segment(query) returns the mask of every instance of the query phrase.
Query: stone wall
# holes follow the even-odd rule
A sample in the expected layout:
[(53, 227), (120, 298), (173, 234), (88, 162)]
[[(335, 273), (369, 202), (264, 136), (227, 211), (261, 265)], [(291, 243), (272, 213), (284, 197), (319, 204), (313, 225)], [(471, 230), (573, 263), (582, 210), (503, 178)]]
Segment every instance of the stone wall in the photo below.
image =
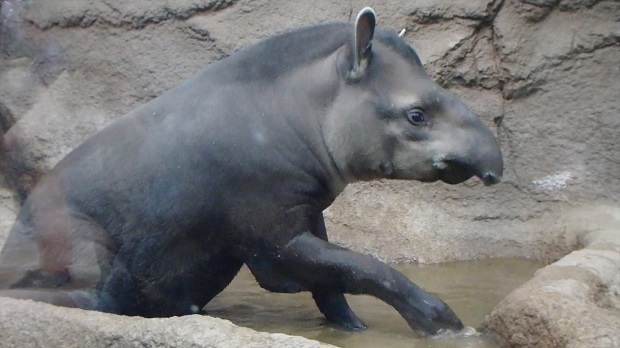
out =
[[(370, 5), (377, 11), (379, 25), (398, 31), (406, 29), (405, 39), (417, 48), (431, 76), (464, 99), (496, 133), (505, 155), (505, 180), (499, 185), (484, 188), (474, 180), (458, 186), (382, 181), (351, 185), (326, 213), (331, 240), (390, 261), (436, 262), (497, 256), (521, 256), (553, 261), (584, 244), (588, 247), (541, 271), (536, 278), (505, 300), (489, 318), (486, 328), (500, 335), (503, 345), (536, 345), (613, 346), (618, 344), (618, 243), (617, 214), (620, 197), (620, 38), (620, 2), (611, 0), (399, 0), (387, 1), (187, 0), (54, 0), (0, 0), (0, 247), (25, 196), (43, 173), (92, 133), (183, 80), (206, 65), (258, 39), (290, 28), (327, 21), (351, 21), (360, 8)], [(156, 320), (125, 318), (0, 298), (0, 318), (0, 330), (6, 334), (0, 345), (41, 346), (87, 342), (93, 346), (121, 345), (166, 346), (220, 346), (218, 339), (233, 340), (261, 346), (316, 346), (313, 342), (246, 332), (216, 319), (191, 317)], [(603, 216), (588, 208), (580, 213), (574, 209), (607, 203)]]
[(584, 246), (581, 250), (575, 251), (543, 269), (538, 270), (534, 278), (502, 300), (483, 324), (484, 330), (492, 332), (497, 336), (501, 345), (510, 347), (620, 347), (620, 261), (620, 208), (610, 206), (596, 206), (570, 211), (561, 221), (567, 232), (579, 236)]
[(406, 260), (429, 262), (496, 256), (523, 256), (553, 261), (576, 247), (579, 241), (552, 227), (555, 216), (567, 207), (598, 202), (618, 202), (620, 195), (620, 106), (618, 102), (620, 69), (620, 4), (616, 1), (576, 0), (521, 0), (315, 1), (257, 0), (79, 1), (3, 0), (0, 21), (0, 131), (3, 139), (0, 154), (1, 203), (0, 236), (5, 233), (20, 202), (41, 175), (88, 136), (130, 110), (160, 94), (209, 63), (261, 38), (290, 28), (327, 21), (351, 21), (359, 9), (370, 4), (377, 12), (379, 25), (396, 30), (406, 29), (405, 39), (417, 48), (428, 70), (443, 85), (462, 97), (496, 131), (505, 155), (505, 179), (499, 186), (483, 187), (474, 180), (458, 186), (404, 182), (375, 182), (352, 185), (326, 213), (332, 241), (393, 261)]

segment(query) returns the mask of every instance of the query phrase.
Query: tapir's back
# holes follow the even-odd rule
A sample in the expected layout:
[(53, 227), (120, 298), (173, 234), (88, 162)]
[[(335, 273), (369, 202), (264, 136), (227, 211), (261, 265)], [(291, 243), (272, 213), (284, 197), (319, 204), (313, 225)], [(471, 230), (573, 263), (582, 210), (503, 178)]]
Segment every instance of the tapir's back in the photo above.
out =
[[(62, 271), (81, 262), (85, 268), (95, 267), (101, 258), (111, 257), (123, 245), (136, 244), (147, 235), (166, 233), (165, 239), (174, 239), (177, 234), (210, 233), (204, 230), (211, 213), (218, 214), (224, 205), (223, 197), (234, 195), (230, 182), (238, 174), (237, 182), (260, 181), (260, 173), (277, 170), (284, 159), (242, 142), (256, 137), (256, 129), (249, 127), (259, 116), (254, 105), (261, 102), (261, 90), (280, 76), (300, 65), (310, 62), (342, 45), (350, 35), (350, 25), (330, 24), (300, 30), (263, 41), (209, 67), (157, 98), (138, 108), (91, 137), (70, 153), (42, 178), (26, 200), (0, 256), (0, 289), (26, 269), (36, 269), (42, 263), (49, 271)], [(283, 139), (282, 125), (266, 125), (264, 136)], [(317, 41), (316, 49), (309, 53), (299, 50), (298, 43)], [(278, 150), (289, 149), (296, 156), (294, 147), (284, 145)], [(45, 250), (63, 250), (47, 255)], [(268, 123), (270, 118), (264, 117), (261, 122)]]
[[(283, 126), (284, 117), (313, 118), (317, 111), (313, 109), (290, 110), (278, 105), (280, 101), (286, 105), (287, 93), (302, 86), (286, 86), (284, 93), (275, 95), (266, 93), (275, 82), (295, 70), (323, 58), (351, 40), (353, 34), (351, 24), (335, 23), (305, 28), (266, 39), (213, 64), (181, 84), (123, 117), (91, 137), (64, 158), (35, 188), (24, 207), (33, 216), (42, 216), (52, 202), (97, 225), (119, 243), (121, 236), (152, 230), (156, 226), (183, 216), (183, 221), (198, 221), (211, 206), (221, 205), (217, 199), (232, 194), (224, 182), (259, 181), (261, 173), (273, 178), (300, 165), (292, 162), (298, 159), (302, 166), (310, 162), (305, 156), (297, 131)], [(272, 140), (268, 148), (256, 146), (256, 142), (266, 138)], [(21, 223), (36, 231), (35, 218)], [(318, 134), (305, 134), (309, 140), (317, 142)], [(406, 53), (418, 60), (412, 50), (404, 45)], [(312, 50), (300, 49), (300, 43)], [(191, 227), (181, 224), (178, 229)]]

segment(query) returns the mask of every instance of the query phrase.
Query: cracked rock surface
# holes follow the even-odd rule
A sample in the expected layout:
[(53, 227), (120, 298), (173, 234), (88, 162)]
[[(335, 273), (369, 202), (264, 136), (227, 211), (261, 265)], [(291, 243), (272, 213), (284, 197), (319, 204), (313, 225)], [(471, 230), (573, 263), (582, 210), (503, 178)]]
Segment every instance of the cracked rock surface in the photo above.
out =
[(4, 187), (22, 201), (39, 177), (88, 136), (135, 107), (155, 97), (209, 64), (260, 38), (292, 28), (327, 21), (351, 21), (360, 7), (371, 5), (377, 12), (379, 25), (397, 31), (406, 28), (405, 39), (417, 48), (428, 70), (438, 82), (461, 97), (496, 133), (505, 156), (505, 176), (501, 185), (484, 187), (474, 179), (460, 186), (389, 181), (352, 184), (326, 213), (332, 240), (390, 261), (436, 262), (494, 256), (521, 256), (553, 261), (575, 248), (579, 242), (552, 228), (551, 216), (562, 208), (593, 202), (618, 202), (620, 192), (620, 160), (619, 86), (620, 34), (620, 4), (616, 1), (435, 0), (415, 1), (290, 2), (285, 0), (223, 1), (210, 0), (126, 1), (57, 1), (3, 0), (0, 40), (0, 119), (2, 142), (0, 169)]
[(611, 0), (399, 0), (380, 1), (194, 0), (132, 1), (110, 0), (0, 0), (0, 246), (23, 200), (40, 176), (93, 132), (186, 79), (201, 68), (261, 38), (292, 28), (328, 21), (352, 21), (361, 7), (371, 6), (376, 10), (379, 25), (396, 31), (406, 28), (405, 40), (416, 47), (429, 73), (443, 86), (458, 95), (496, 132), (506, 161), (503, 183), (487, 188), (473, 179), (459, 186), (392, 181), (352, 184), (325, 213), (331, 241), (391, 261), (439, 262), (489, 257), (514, 256), (554, 261), (583, 245), (586, 240), (557, 223), (558, 216), (574, 208), (620, 203), (620, 63), (620, 2)]

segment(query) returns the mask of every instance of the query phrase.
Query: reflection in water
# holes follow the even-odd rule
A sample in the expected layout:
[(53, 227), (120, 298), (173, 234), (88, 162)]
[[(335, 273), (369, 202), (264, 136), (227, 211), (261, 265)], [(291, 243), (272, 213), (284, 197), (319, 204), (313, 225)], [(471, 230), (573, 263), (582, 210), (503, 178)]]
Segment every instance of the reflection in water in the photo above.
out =
[[(298, 335), (343, 347), (497, 347), (490, 338), (478, 334), (426, 339), (417, 336), (393, 308), (374, 298), (367, 296), (347, 296), (351, 306), (358, 315), (368, 325), (368, 330), (361, 332), (348, 332), (333, 327), (327, 324), (313, 302), (310, 293), (290, 294), (280, 294), (270, 293), (260, 288), (248, 270), (244, 267), (230, 286), (207, 305), (206, 310), (211, 315), (230, 320), (234, 323), (261, 331), (276, 332)], [(424, 289), (438, 296), (450, 305), (466, 326), (477, 327), (503, 297), (531, 278), (536, 270), (544, 265), (539, 262), (521, 259), (489, 259), (430, 265), (401, 264), (394, 266)]]

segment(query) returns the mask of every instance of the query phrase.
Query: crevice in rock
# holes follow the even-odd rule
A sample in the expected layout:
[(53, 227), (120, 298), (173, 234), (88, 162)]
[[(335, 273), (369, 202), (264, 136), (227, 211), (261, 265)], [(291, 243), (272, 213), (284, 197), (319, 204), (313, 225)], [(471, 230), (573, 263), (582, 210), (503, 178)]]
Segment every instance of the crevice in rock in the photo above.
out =
[(226, 57), (232, 53), (222, 48), (217, 42), (210, 34), (208, 30), (194, 26), (188, 26), (180, 29), (180, 30), (186, 34), (189, 38), (208, 43), (210, 46), (208, 51), (217, 52), (217, 59), (222, 59)]
[(516, 2), (517, 6), (516, 7), (517, 12), (530, 22), (538, 22), (544, 19), (557, 7), (561, 0), (521, 0), (520, 2)]
[(547, 82), (542, 76), (550, 67), (559, 67), (583, 54), (591, 54), (598, 50), (620, 45), (620, 36), (612, 36), (605, 37), (599, 42), (590, 47), (579, 46), (568, 52), (564, 55), (548, 59), (542, 64), (534, 68), (525, 76), (511, 76), (506, 69), (504, 69), (505, 79), (504, 87), (502, 91), (504, 99), (509, 100), (518, 99), (527, 97), (541, 90), (541, 87)]
[(501, 130), (503, 126), (504, 116), (505, 116), (506, 104), (506, 100), (502, 97), (500, 102), (501, 104), (501, 113), (493, 118), (493, 122), (497, 130), (498, 135)]
[(349, 7), (350, 5), (349, 12), (347, 22), (350, 23), (351, 23), (353, 19), (352, 15), (353, 17), (353, 12), (354, 10), (353, 5), (351, 0)]
[(420, 9), (417, 9), (408, 14), (410, 17), (414, 18), (415, 22), (419, 24), (434, 24), (442, 22), (449, 21), (456, 19), (473, 20), (483, 22), (487, 22), (495, 16), (495, 6), (499, 3), (503, 3), (504, 0), (494, 0), (488, 4), (486, 9), (480, 13), (451, 14), (447, 15), (441, 11), (435, 12), (426, 12)]
[(237, 0), (216, 0), (205, 4), (196, 4), (188, 8), (182, 9), (171, 8), (167, 6), (163, 6), (154, 13), (146, 13), (139, 15), (124, 14), (118, 9), (111, 5), (106, 1), (101, 2), (109, 11), (109, 13), (93, 13), (88, 11), (75, 15), (50, 20), (50, 22), (40, 23), (32, 19), (24, 19), (27, 23), (41, 30), (47, 30), (55, 27), (66, 28), (77, 27), (86, 28), (98, 24), (107, 26), (131, 29), (142, 29), (149, 25), (163, 22), (171, 20), (186, 20), (194, 16), (210, 12), (215, 12), (233, 5)]
[[(16, 121), (10, 109), (0, 100), (0, 137), (2, 137), (13, 125)], [(2, 149), (2, 144), (0, 141), (0, 152)]]
[[(574, 37), (571, 41), (570, 50), (560, 55), (548, 57), (538, 65), (526, 72), (526, 75), (518, 75), (510, 72), (508, 68), (510, 64), (505, 61), (505, 57), (500, 53), (499, 40), (494, 30), (493, 23), (490, 27), (493, 32), (493, 37), (494, 51), (497, 55), (497, 63), (502, 75), (498, 77), (502, 82), (500, 85), (500, 90), (505, 100), (518, 99), (527, 97), (541, 90), (541, 88), (546, 82), (544, 76), (549, 68), (559, 66), (577, 57), (578, 55), (586, 53), (592, 53), (597, 50), (620, 45), (620, 37), (615, 33), (611, 33), (606, 36), (601, 36), (588, 41), (591, 46), (585, 47), (581, 45), (575, 46)], [(566, 11), (584, 8), (591, 8), (601, 1), (597, 0), (593, 0), (584, 4), (582, 3), (570, 5), (563, 1), (555, 0), (524, 0), (519, 2), (515, 2), (515, 10), (524, 18), (530, 22), (539, 22), (545, 19), (555, 11)], [(523, 6), (532, 6), (540, 9), (544, 9), (544, 15), (532, 17), (523, 13)]]
[(420, 24), (437, 24), (443, 22), (447, 22), (451, 21), (455, 19), (472, 20), (479, 21), (485, 21), (486, 17), (485, 15), (460, 15), (456, 14), (448, 16), (443, 16), (443, 14), (426, 13), (417, 11), (415, 11), (410, 14), (415, 19), (415, 23)]
[(562, 11), (568, 11), (566, 12), (575, 11), (584, 8), (590, 9), (600, 2), (605, 1), (603, 0), (580, 0), (578, 1), (561, 1), (559, 5), (559, 9)]
[[(495, 43), (495, 34), (493, 26), (496, 17), (505, 0), (495, 0), (488, 4), (487, 9), (484, 11), (485, 15), (477, 16), (455, 16), (459, 18), (465, 18), (471, 20), (477, 20), (478, 22), (471, 34), (464, 38), (450, 49), (445, 52), (443, 56), (433, 63), (438, 73), (436, 77), (438, 83), (445, 87), (449, 87), (455, 85), (467, 87), (479, 87), (485, 89), (494, 89), (498, 88), (502, 92), (504, 79), (501, 73), (501, 68), (499, 56)], [(478, 65), (478, 60), (473, 53), (482, 38), (485, 30), (489, 30), (491, 34), (493, 60), (495, 68), (498, 72), (496, 75), (497, 83), (490, 86), (486, 86), (482, 82), (483, 77), (481, 77), (477, 69)], [(469, 70), (473, 69), (477, 70), (473, 73), (474, 79), (468, 79), (462, 76), (457, 68), (469, 59), (472, 59), (472, 66)], [(445, 19), (449, 20), (454, 17)]]

